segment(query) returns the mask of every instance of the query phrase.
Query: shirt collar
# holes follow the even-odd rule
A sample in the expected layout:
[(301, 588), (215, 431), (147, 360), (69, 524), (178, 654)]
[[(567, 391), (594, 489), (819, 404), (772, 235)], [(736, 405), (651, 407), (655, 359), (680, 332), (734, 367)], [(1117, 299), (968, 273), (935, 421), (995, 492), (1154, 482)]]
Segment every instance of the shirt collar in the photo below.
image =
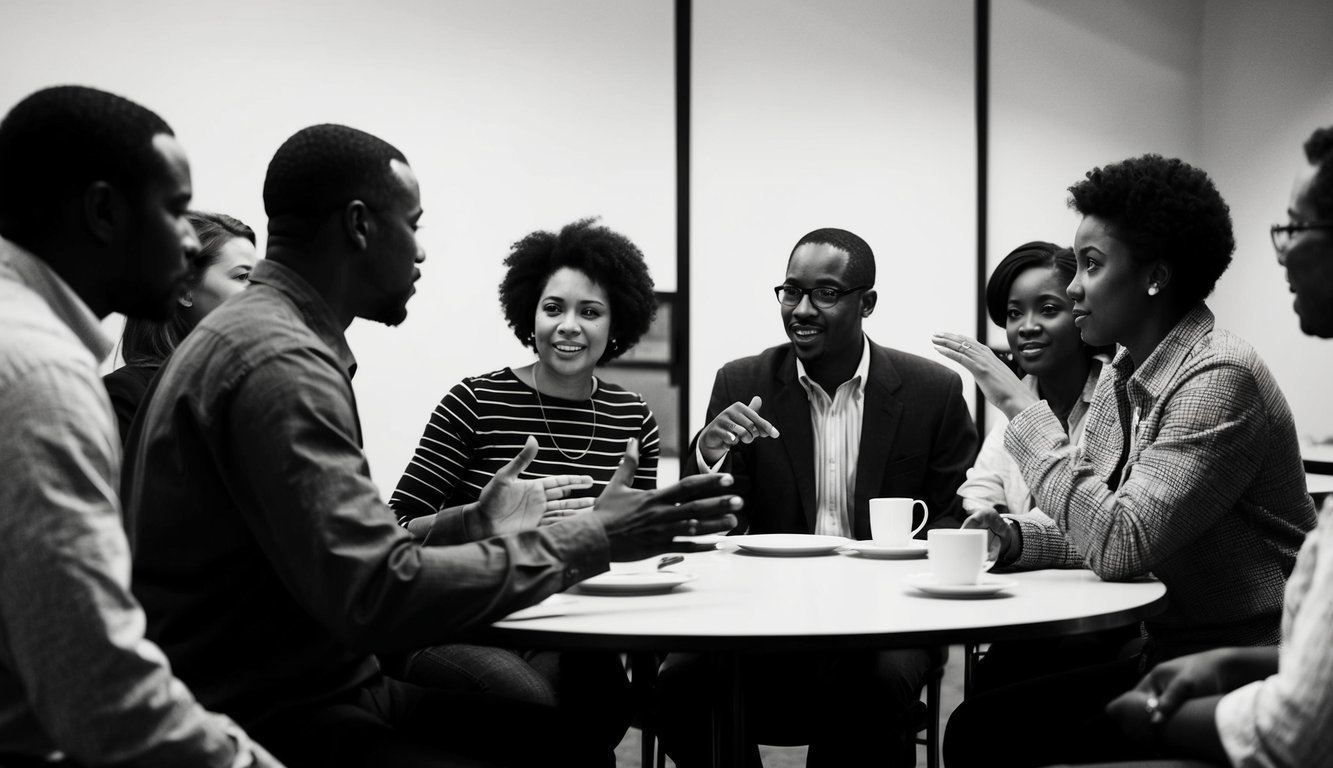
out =
[[(851, 380), (857, 380), (856, 389), (858, 394), (863, 394), (868, 376), (868, 372), (870, 357), (870, 352), (868, 336), (863, 333), (863, 345), (860, 359)], [(801, 359), (796, 357), (796, 374), (798, 380), (808, 392), (811, 386), (820, 386), (808, 377)], [(831, 396), (835, 393), (825, 393)]]
[(1126, 349), (1122, 348), (1112, 364), (1119, 376), (1134, 382), (1148, 394), (1156, 396), (1163, 392), (1199, 341), (1214, 329), (1215, 321), (1214, 315), (1201, 301), (1186, 314), (1158, 344), (1142, 364), (1135, 366)]
[(292, 268), (271, 260), (263, 259), (256, 266), (250, 276), (250, 282), (269, 286), (277, 290), (292, 301), (310, 328), (335, 354), (339, 362), (350, 375), (356, 371), (357, 362), (346, 340), (345, 333), (332, 310), (322, 296)]
[(113, 343), (102, 330), (99, 318), (64, 280), (42, 260), (15, 243), (0, 237), (0, 274), (5, 274), (34, 292), (46, 302), (56, 316), (67, 326), (98, 361), (104, 360), (111, 352)]

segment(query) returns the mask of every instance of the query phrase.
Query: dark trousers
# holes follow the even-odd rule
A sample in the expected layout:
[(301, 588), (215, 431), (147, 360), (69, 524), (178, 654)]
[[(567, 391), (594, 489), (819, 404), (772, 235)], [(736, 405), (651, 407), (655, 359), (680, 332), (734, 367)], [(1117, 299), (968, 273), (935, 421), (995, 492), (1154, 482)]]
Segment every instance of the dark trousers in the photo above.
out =
[(948, 722), (943, 743), (943, 759), (950, 768), (1003, 765), (1019, 768), (1026, 766), (1147, 759), (1154, 756), (1146, 748), (1128, 739), (1105, 713), (1105, 706), (1114, 698), (1136, 686), (1144, 673), (1140, 657), (1136, 657), (1065, 671), (998, 688), (968, 698), (956, 708)]
[[(886, 651), (856, 651), (822, 654), (747, 654), (739, 660), (744, 699), (746, 732), (751, 744), (791, 745), (810, 744), (806, 766), (910, 766), (915, 764), (915, 708), (928, 673), (943, 660), (941, 649), (905, 649)], [(711, 765), (711, 713), (719, 682), (708, 656), (673, 653), (662, 666), (657, 683), (655, 717), (663, 747), (679, 768)], [(749, 766), (761, 766), (756, 746), (749, 749)]]
[(413, 768), (420, 766), (447, 768), (481, 766), (604, 766), (606, 750), (594, 733), (558, 709), (481, 694), (455, 694), (421, 687), (386, 678), (381, 678), (334, 700), (306, 706), (246, 726), (248, 733), (290, 768)]

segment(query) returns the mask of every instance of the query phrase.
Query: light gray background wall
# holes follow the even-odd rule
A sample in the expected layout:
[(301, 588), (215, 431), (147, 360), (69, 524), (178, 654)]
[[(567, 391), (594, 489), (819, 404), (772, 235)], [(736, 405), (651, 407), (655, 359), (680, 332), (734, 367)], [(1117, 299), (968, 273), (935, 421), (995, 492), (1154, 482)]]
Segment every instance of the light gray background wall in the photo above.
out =
[[(356, 380), (371, 463), (382, 486), (393, 486), (437, 397), (460, 377), (531, 359), (505, 329), (493, 296), (508, 245), (527, 232), (595, 213), (642, 245), (662, 290), (675, 290), (671, 3), (666, 0), (381, 0), (375, 3), (236, 0), (227, 4), (153, 0), (4, 0), (0, 42), (0, 109), (45, 85), (77, 81), (121, 92), (157, 110), (173, 124), (192, 158), (198, 206), (233, 212), (263, 232), (260, 186), (267, 160), (282, 139), (309, 122), (342, 121), (380, 134), (405, 150), (422, 181), (428, 258), (408, 322), (397, 330), (355, 323), (350, 336), (362, 364)], [(843, 226), (866, 236), (879, 255), (881, 305), (866, 327), (880, 341), (928, 356), (932, 330), (974, 328), (972, 5), (968, 0), (695, 0), (692, 399), (697, 428), (718, 364), (784, 339), (771, 293), (795, 238), (817, 226)], [(1333, 416), (1319, 395), (1333, 368), (1333, 348), (1301, 337), (1267, 239), (1267, 225), (1281, 219), (1302, 140), (1314, 126), (1333, 122), (1333, 5), (1317, 0), (994, 0), (990, 257), (993, 263), (1017, 243), (1038, 237), (1070, 242), (1077, 220), (1064, 206), (1065, 188), (1091, 167), (1145, 151), (1179, 155), (1209, 170), (1232, 205), (1240, 247), (1212, 302), (1222, 322), (1250, 340), (1271, 364), (1307, 434), (1333, 435)]]

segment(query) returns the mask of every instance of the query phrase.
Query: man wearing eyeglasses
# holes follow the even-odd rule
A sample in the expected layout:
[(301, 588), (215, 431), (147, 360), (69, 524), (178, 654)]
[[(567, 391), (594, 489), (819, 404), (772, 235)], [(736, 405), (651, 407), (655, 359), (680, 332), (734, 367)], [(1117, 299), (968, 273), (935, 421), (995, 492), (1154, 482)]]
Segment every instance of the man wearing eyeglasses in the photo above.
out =
[[(745, 499), (737, 532), (818, 534), (870, 539), (869, 500), (876, 497), (909, 497), (927, 502), (931, 519), (925, 528), (958, 526), (956, 492), (976, 454), (977, 437), (958, 375), (938, 363), (872, 343), (861, 327), (876, 305), (874, 252), (862, 238), (842, 229), (819, 229), (802, 236), (790, 254), (783, 283), (774, 289), (789, 343), (728, 363), (718, 371), (707, 412), (708, 424), (696, 437), (681, 470), (683, 475), (725, 471), (735, 476), (737, 493)], [(747, 731), (759, 743), (810, 743), (808, 765), (914, 765), (912, 707), (932, 666), (941, 662), (938, 648), (891, 651), (766, 655), (741, 664), (747, 687)], [(707, 664), (673, 656), (662, 671), (663, 743), (679, 767), (705, 764), (707, 757)]]

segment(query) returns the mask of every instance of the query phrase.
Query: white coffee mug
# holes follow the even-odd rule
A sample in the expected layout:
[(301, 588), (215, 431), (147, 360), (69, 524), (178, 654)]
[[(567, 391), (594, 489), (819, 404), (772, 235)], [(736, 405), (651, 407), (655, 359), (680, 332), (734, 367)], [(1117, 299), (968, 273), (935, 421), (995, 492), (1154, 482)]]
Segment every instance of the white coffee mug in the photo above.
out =
[[(913, 538), (924, 526), (928, 518), (928, 508), (924, 501), (901, 497), (883, 497), (869, 500), (869, 510), (872, 540), (877, 543), (892, 546), (908, 546)], [(913, 518), (916, 505), (920, 505), (922, 510), (921, 521), (914, 528)]]
[(989, 559), (989, 531), (982, 529), (935, 529), (928, 533), (929, 557), (932, 572), (937, 585), (967, 585), (976, 584), (982, 572), (991, 568), (995, 562)]

